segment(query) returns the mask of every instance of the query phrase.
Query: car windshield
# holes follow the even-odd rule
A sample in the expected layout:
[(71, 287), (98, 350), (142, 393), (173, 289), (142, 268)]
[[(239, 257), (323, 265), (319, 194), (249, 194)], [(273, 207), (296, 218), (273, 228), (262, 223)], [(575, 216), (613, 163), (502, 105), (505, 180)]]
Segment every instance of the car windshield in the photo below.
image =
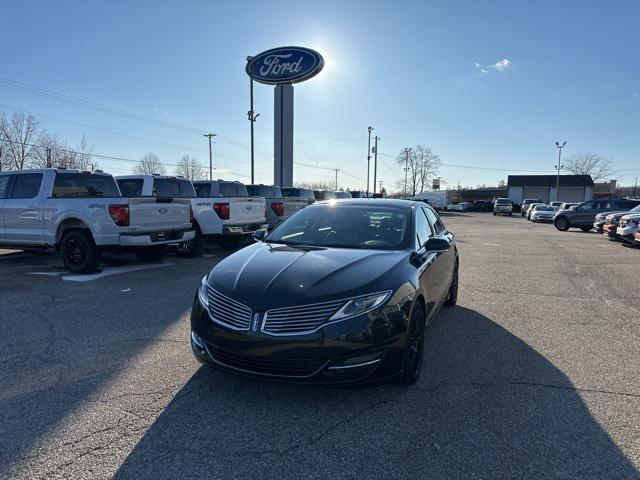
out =
[(269, 243), (306, 246), (356, 248), (364, 248), (386, 250), (407, 249), (409, 242), (409, 210), (389, 207), (327, 204), (311, 206), (299, 211), (281, 224), (264, 240)]
[(638, 205), (629, 211), (635, 213), (640, 213), (640, 204)]
[(497, 205), (511, 205), (511, 204), (510, 200), (506, 199), (498, 199), (496, 202)]

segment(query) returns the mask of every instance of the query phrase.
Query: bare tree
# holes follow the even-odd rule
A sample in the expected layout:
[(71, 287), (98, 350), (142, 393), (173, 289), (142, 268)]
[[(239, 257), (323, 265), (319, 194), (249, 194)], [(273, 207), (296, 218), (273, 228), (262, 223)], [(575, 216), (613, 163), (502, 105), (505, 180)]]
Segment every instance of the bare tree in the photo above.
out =
[[(404, 150), (399, 153), (397, 159), (397, 164), (403, 168), (407, 167), (407, 193), (413, 196), (428, 187), (430, 180), (438, 176), (441, 163), (440, 157), (433, 152), (431, 148), (419, 144), (412, 148), (407, 157), (407, 155)], [(396, 187), (404, 191), (405, 178), (404, 176), (396, 182)]]
[(334, 181), (315, 180), (317, 181), (300, 182), (296, 182), (295, 185), (298, 188), (302, 188), (314, 190), (333, 190), (335, 186)]
[(576, 175), (591, 175), (594, 182), (606, 180), (613, 172), (613, 164), (612, 160), (603, 157), (596, 153), (590, 152), (585, 153), (579, 153), (571, 155), (564, 163), (565, 169)]
[(175, 170), (176, 175), (181, 176), (193, 181), (202, 179), (204, 175), (204, 170), (202, 164), (196, 159), (188, 155), (184, 155), (178, 162), (178, 164)]
[[(20, 170), (24, 168), (34, 157), (36, 147), (35, 142), (38, 136), (39, 126), (35, 117), (19, 112), (14, 112), (9, 120), (3, 115), (0, 121), (0, 135), (3, 140), (3, 157), (7, 154), (7, 160), (8, 168)], [(4, 153), (5, 148), (9, 151)]]
[(134, 173), (142, 175), (143, 173), (148, 175), (153, 174), (164, 175), (166, 170), (164, 166), (160, 161), (159, 157), (152, 153), (148, 153), (143, 157), (142, 157), (137, 165), (135, 165), (133, 169)]

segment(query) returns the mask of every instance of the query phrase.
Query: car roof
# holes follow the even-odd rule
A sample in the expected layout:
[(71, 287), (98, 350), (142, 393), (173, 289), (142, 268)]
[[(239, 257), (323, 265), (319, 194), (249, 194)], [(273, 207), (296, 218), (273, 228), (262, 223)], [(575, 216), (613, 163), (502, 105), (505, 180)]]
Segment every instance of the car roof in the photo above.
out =
[(324, 200), (315, 203), (314, 205), (341, 204), (359, 206), (370, 206), (374, 205), (376, 206), (391, 207), (411, 209), (415, 205), (426, 205), (422, 202), (410, 200), (397, 199), (355, 198), (345, 198), (343, 199)]

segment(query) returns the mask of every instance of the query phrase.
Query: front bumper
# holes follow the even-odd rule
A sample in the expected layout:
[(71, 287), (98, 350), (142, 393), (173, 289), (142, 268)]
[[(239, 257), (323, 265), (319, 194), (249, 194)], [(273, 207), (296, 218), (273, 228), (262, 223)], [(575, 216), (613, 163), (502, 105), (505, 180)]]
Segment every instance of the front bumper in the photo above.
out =
[(173, 244), (192, 240), (195, 236), (195, 229), (174, 229), (150, 232), (130, 232), (120, 234), (119, 241), (119, 245), (125, 247), (143, 247), (148, 246)]
[(536, 216), (532, 216), (532, 220), (538, 221), (541, 222), (552, 222), (554, 218), (554, 216), (553, 215), (549, 216), (544, 216), (534, 215)]
[(256, 224), (238, 225), (233, 226), (231, 225), (227, 225), (223, 226), (222, 230), (222, 234), (231, 236), (238, 235), (242, 235), (253, 234), (258, 230), (263, 229), (267, 230), (270, 224), (266, 223), (254, 223)]
[(594, 222), (593, 227), (594, 230), (598, 233), (602, 234), (603, 232), (603, 228), (605, 224), (605, 222), (603, 221), (596, 221), (598, 222)]
[(603, 228), (603, 235), (606, 236), (611, 239), (617, 239), (619, 238), (617, 234), (617, 224), (606, 224)]
[(382, 307), (372, 312), (341, 322), (330, 324), (311, 334), (287, 336), (275, 336), (248, 330), (241, 331), (233, 330), (214, 322), (196, 296), (191, 313), (192, 347), (194, 355), (201, 362), (232, 373), (275, 381), (308, 384), (340, 385), (373, 383), (385, 380), (401, 373), (408, 318), (399, 308)]

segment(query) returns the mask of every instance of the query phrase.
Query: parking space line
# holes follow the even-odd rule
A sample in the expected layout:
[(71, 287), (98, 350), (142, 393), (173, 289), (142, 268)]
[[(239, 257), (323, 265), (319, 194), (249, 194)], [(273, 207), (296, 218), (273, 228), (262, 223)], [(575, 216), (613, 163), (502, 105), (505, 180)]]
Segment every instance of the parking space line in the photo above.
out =
[(109, 276), (140, 271), (165, 267), (173, 265), (172, 263), (166, 262), (157, 264), (139, 265), (133, 266), (111, 267), (105, 267), (103, 271), (97, 274), (79, 275), (69, 275), (62, 277), (62, 280), (78, 282), (88, 282)]

